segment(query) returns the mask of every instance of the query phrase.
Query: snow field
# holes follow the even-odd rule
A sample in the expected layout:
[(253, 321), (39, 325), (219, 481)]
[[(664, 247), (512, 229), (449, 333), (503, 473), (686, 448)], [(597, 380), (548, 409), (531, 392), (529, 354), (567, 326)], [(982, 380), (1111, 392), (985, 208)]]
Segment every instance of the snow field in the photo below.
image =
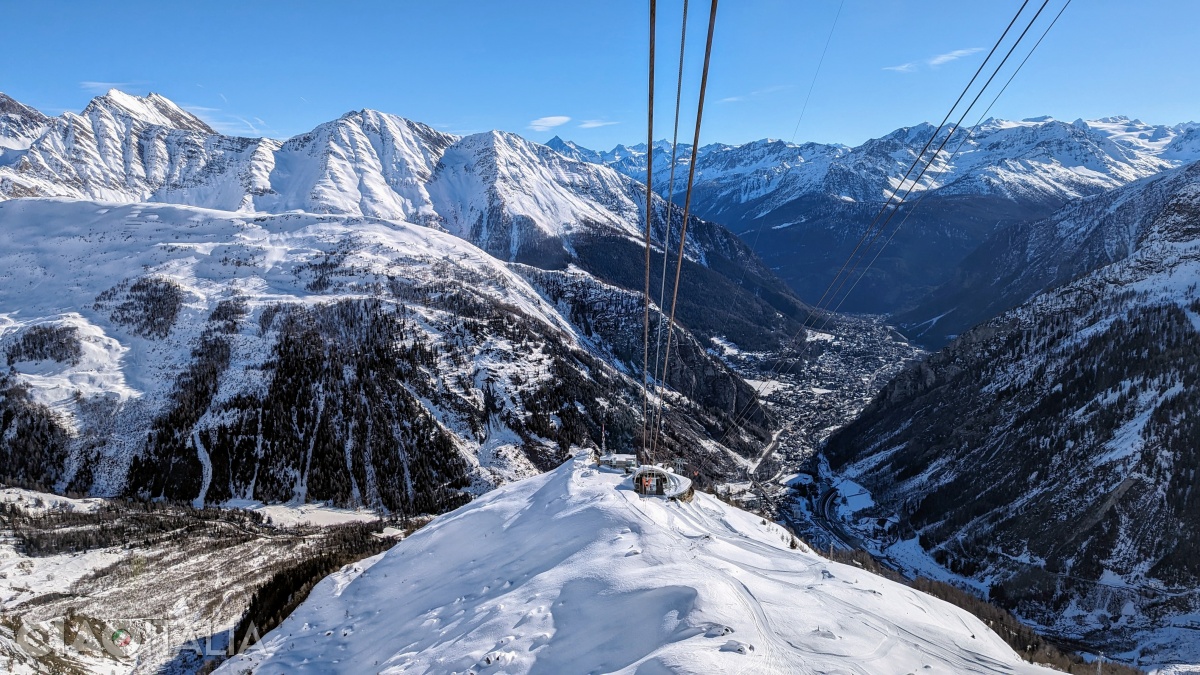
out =
[(220, 672), (293, 673), (468, 673), (716, 673), (918, 672), (933, 673), (1043, 672), (1025, 663), (979, 621), (955, 607), (855, 568), (830, 562), (802, 548), (790, 550), (784, 529), (699, 492), (690, 504), (636, 496), (622, 475), (598, 471), (581, 461), (572, 461), (549, 473), (508, 485), (436, 520), (388, 552), (345, 569), (321, 582), (301, 607), (255, 649), (227, 663)]

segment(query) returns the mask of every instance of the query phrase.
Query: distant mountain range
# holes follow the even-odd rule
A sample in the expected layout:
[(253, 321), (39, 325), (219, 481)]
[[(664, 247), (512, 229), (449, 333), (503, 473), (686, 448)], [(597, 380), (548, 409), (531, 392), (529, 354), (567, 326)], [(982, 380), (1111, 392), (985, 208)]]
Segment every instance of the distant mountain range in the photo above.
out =
[[(990, 236), (1010, 225), (1047, 216), (1071, 199), (1100, 193), (1200, 158), (1200, 124), (1150, 125), (1124, 116), (1068, 123), (1044, 117), (1018, 121), (990, 119), (951, 138), (942, 154), (892, 220), (888, 231), (869, 252), (869, 260), (898, 224), (904, 223), (843, 307), (847, 310), (889, 314), (906, 310), (906, 324), (932, 320), (936, 306), (910, 313), (928, 301), (927, 294), (953, 278), (958, 265)], [(853, 147), (813, 143), (797, 144), (768, 139), (740, 145), (710, 144), (698, 149), (693, 213), (728, 226), (748, 241), (770, 266), (810, 303), (818, 300), (935, 129), (931, 124), (918, 124)], [(609, 166), (636, 179), (645, 180), (646, 145), (620, 146), (607, 153), (594, 152), (555, 137), (547, 144), (564, 155)], [(671, 149), (666, 141), (655, 144), (655, 189), (681, 202), (691, 146), (679, 147), (676, 186), (667, 186)], [(946, 338), (925, 333), (921, 338), (934, 345)]]
[[(1086, 643), (1131, 662), (1162, 663), (1199, 661), (1191, 619), (1200, 608), (1199, 512), (1194, 484), (1200, 437), (1191, 415), (1200, 400), (1200, 124), (1156, 126), (1116, 117), (1067, 123), (1047, 118), (987, 121), (971, 131), (958, 154), (956, 139), (892, 221), (905, 224), (844, 308), (887, 313), (908, 336), (930, 346), (946, 346), (896, 377), (855, 420), (833, 435), (818, 462), (869, 490), (869, 500), (847, 522), (875, 524), (896, 518), (901, 536), (878, 542), (879, 552), (930, 574), (940, 565), (1056, 635)], [(921, 124), (854, 147), (762, 141), (739, 146), (709, 145), (698, 150), (694, 212), (732, 226), (805, 298), (815, 302), (934, 129)], [(559, 151), (645, 178), (646, 146), (621, 147), (602, 155), (553, 139)], [(659, 144), (654, 157), (657, 188), (679, 200), (683, 183), (666, 186), (670, 148)], [(930, 557), (913, 564), (913, 537)], [(869, 542), (875, 530), (865, 525), (859, 533)]]

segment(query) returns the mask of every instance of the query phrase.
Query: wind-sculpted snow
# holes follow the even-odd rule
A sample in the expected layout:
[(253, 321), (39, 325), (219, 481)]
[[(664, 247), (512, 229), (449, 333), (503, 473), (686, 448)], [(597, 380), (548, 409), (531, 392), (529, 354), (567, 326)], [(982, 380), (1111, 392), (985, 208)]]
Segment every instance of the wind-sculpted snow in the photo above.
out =
[(790, 548), (791, 536), (780, 527), (698, 492), (690, 503), (638, 497), (621, 474), (601, 472), (581, 461), (570, 461), (552, 472), (507, 486), (439, 518), (386, 553), (348, 567), (321, 582), (302, 606), (256, 647), (222, 666), (221, 673), (337, 673), (341, 672), (428, 673), (816, 673), (849, 670), (862, 673), (1049, 673), (1023, 662), (983, 622), (947, 604), (861, 570), (822, 559), (804, 547)]

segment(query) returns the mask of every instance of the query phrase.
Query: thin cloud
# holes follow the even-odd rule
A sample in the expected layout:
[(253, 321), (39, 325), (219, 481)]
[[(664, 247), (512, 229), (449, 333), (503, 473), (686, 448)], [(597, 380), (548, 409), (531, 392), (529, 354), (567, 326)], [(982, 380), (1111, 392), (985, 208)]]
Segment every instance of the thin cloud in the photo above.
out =
[(244, 116), (216, 109), (205, 108), (196, 106), (188, 106), (184, 108), (200, 117), (216, 131), (221, 134), (244, 137), (278, 137), (280, 132), (266, 124), (264, 120), (256, 116)]
[(198, 115), (208, 113), (220, 112), (221, 109), (197, 105), (187, 104), (180, 104), (180, 107), (187, 111), (191, 112)]
[(953, 61), (963, 57), (971, 55), (982, 51), (982, 48), (975, 48), (961, 49), (938, 55), (928, 59), (927, 63), (932, 67), (936, 67)]
[(570, 122), (571, 118), (568, 116), (563, 116), (548, 116), (535, 119), (529, 123), (529, 128), (535, 131), (545, 131), (562, 125)]
[(204, 116), (200, 116), (204, 122), (205, 122), (218, 133), (231, 136), (240, 136), (249, 130), (245, 126), (239, 122), (231, 122), (224, 120), (215, 120)]
[(246, 118), (235, 114), (225, 114), (217, 118), (210, 115), (201, 115), (202, 119), (217, 132), (225, 135), (245, 137), (271, 137), (276, 136), (278, 132), (273, 129), (264, 128), (255, 124)]
[(884, 70), (902, 73), (910, 73), (915, 71), (922, 67), (936, 68), (959, 59), (982, 51), (982, 48), (974, 48), (960, 49), (936, 55), (920, 61), (914, 61), (892, 66), (887, 66), (882, 69)]
[(744, 101), (753, 98), (757, 98), (793, 88), (794, 85), (788, 84), (782, 84), (780, 85), (773, 85), (752, 91), (747, 95), (739, 95), (731, 96), (719, 99), (717, 103), (728, 103)]
[(780, 85), (776, 85), (770, 86), (751, 92), (751, 96), (760, 96), (790, 89), (794, 87), (794, 85), (788, 84), (784, 84)]
[(615, 121), (593, 120), (585, 120), (577, 126), (582, 129), (587, 129), (603, 127), (619, 124), (620, 123)]

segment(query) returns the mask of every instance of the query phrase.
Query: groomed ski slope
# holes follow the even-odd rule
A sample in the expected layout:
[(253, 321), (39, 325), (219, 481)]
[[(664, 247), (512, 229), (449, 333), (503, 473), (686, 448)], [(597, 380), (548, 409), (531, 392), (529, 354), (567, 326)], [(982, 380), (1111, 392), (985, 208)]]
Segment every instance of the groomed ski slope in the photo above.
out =
[(779, 527), (699, 492), (689, 504), (637, 497), (621, 474), (602, 472), (582, 461), (570, 461), (554, 471), (507, 485), (435, 521), (385, 553), (346, 568), (322, 581), (291, 617), (248, 652), (224, 664), (220, 673), (540, 673), (550, 675), (615, 672), (642, 675), (669, 673), (1053, 673), (1025, 663), (980, 621), (948, 604), (856, 568), (827, 561), (804, 548), (789, 549), (789, 536)]

